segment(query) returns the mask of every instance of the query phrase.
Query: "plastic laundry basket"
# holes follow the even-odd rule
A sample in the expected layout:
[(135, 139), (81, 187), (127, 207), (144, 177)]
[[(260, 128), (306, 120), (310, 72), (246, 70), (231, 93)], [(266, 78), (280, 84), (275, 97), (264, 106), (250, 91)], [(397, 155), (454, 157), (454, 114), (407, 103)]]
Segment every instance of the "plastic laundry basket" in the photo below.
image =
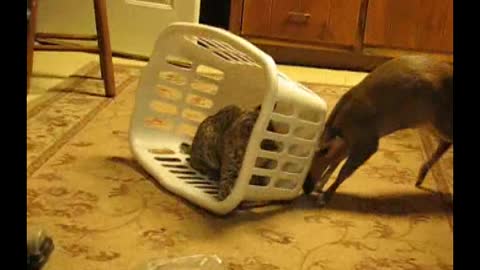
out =
[[(326, 113), (326, 104), (322, 98), (278, 72), (272, 58), (247, 41), (227, 31), (204, 25), (185, 23), (174, 23), (165, 29), (159, 36), (148, 64), (144, 69), (140, 80), (130, 127), (130, 145), (135, 158), (166, 189), (206, 209), (218, 214), (225, 214), (233, 210), (241, 201), (280, 200), (292, 199), (302, 194), (302, 186), (309, 169), (318, 138), (323, 130)], [(252, 108), (261, 103), (261, 111), (249, 141), (238, 179), (229, 196), (222, 201), (217, 198), (217, 182), (202, 175), (189, 166), (188, 157), (180, 151), (181, 143), (191, 143), (197, 127), (206, 116), (216, 113), (219, 109), (232, 104)], [(279, 147), (278, 151), (268, 151), (262, 148), (262, 140), (274, 140)], [(262, 176), (269, 180), (267, 185), (260, 186), (249, 183), (253, 175)], [(256, 167), (257, 161), (271, 160), (269, 169)], [(275, 132), (267, 131), (269, 121), (275, 126)]]

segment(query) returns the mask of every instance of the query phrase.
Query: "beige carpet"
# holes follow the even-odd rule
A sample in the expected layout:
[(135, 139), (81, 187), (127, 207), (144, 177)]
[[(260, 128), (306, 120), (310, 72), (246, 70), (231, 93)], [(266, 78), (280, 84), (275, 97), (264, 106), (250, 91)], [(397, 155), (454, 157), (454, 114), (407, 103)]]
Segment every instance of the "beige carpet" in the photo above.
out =
[[(454, 190), (453, 185), (453, 153), (454, 151), (452, 146), (444, 155), (432, 169), (431, 172), (436, 181), (437, 185), (437, 189), (440, 193), (445, 201), (448, 207), (453, 207), (453, 194)], [(425, 158), (432, 156), (436, 149), (438, 145), (438, 141), (432, 136), (428, 133), (422, 130), (421, 129), (419, 133), (423, 145), (424, 153)], [(450, 222), (453, 222), (451, 216), (450, 218)]]
[[(28, 124), (28, 142), (27, 221), (29, 225), (41, 225), (52, 234), (56, 248), (45, 269), (130, 269), (139, 262), (155, 257), (168, 258), (202, 253), (220, 255), (229, 270), (326, 269), (338, 270), (397, 269), (408, 270), (453, 269), (453, 234), (448, 219), (451, 215), (451, 208), (447, 208), (439, 195), (414, 188), (416, 174), (423, 160), (422, 145), (417, 132), (409, 130), (395, 134), (381, 141), (381, 150), (338, 190), (338, 194), (326, 208), (318, 209), (310, 198), (299, 198), (290, 204), (235, 212), (226, 217), (216, 217), (169, 193), (157, 185), (132, 161), (127, 139), (129, 120), (133, 107), (138, 69), (125, 66), (116, 66), (116, 77), (123, 86), (117, 98), (113, 101), (90, 94), (99, 90), (99, 81), (78, 78), (66, 86), (59, 86), (56, 92), (67, 94), (43, 99), (29, 110)], [(323, 96), (331, 108), (346, 87), (314, 85), (311, 89)], [(424, 186), (433, 190), (438, 190), (433, 174), (428, 176)], [(98, 67), (87, 67), (87, 74), (98, 74)]]
[[(105, 94), (97, 63), (91, 62), (58, 85), (51, 89), (39, 98), (27, 104), (27, 175), (29, 176), (33, 173), (64, 144), (80, 130), (103, 108), (113, 100), (104, 98)], [(135, 88), (141, 71), (138, 67), (117, 65), (114, 67), (115, 73), (116, 92), (120, 94), (127, 88)]]

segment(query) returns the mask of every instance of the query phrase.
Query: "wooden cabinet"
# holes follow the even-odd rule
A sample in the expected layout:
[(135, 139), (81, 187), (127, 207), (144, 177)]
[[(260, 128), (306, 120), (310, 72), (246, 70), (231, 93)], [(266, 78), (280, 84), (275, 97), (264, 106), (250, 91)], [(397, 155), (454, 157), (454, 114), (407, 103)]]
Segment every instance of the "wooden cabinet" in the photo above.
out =
[(395, 56), (414, 53), (421, 54), (426, 53), (448, 61), (453, 61), (453, 0), (232, 0), (230, 23), (230, 30), (246, 38), (273, 56), (276, 61), (280, 63), (323, 66), (335, 68), (344, 68), (370, 70), (379, 64)]
[(292, 41), (325, 44), (332, 44), (340, 46), (352, 47), (355, 43), (358, 20), (361, 0), (304, 0), (300, 1), (296, 0), (245, 0), (244, 6), (243, 17), (242, 34), (249, 36), (268, 37)]
[(370, 0), (368, 5), (366, 29), (364, 43), (370, 46), (433, 52), (453, 53), (453, 0)]
[(273, 0), (245, 0), (239, 8), (241, 15), (241, 23), (240, 27), (242, 34), (247, 36), (268, 37), (270, 36), (270, 20), (272, 15), (271, 11)]

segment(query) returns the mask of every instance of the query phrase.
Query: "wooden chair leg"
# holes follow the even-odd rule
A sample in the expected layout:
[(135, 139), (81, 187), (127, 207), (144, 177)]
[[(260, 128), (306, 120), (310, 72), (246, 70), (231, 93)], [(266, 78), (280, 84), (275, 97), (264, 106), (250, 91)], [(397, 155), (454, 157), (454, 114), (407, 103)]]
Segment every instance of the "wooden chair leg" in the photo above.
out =
[(34, 44), (35, 40), (36, 26), (36, 20), (38, 7), (38, 3), (37, 0), (30, 0), (29, 2), (30, 16), (27, 28), (27, 87), (26, 92), (28, 96), (30, 85), (30, 80), (32, 72), (33, 66)]
[(107, 97), (114, 97), (116, 93), (115, 88), (112, 55), (108, 25), (106, 5), (106, 0), (94, 0), (94, 10), (95, 14), (96, 28), (98, 39), (98, 43), (100, 60), (101, 72)]

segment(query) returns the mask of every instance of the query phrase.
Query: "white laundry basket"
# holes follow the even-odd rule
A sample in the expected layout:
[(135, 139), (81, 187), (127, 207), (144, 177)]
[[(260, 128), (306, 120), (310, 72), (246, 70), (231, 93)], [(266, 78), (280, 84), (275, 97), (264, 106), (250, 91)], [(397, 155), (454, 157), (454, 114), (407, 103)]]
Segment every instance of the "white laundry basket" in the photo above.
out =
[[(135, 158), (166, 189), (216, 214), (225, 214), (233, 210), (241, 201), (286, 200), (292, 199), (302, 194), (302, 186), (312, 160), (317, 140), (323, 130), (327, 107), (325, 101), (310, 90), (279, 73), (272, 58), (247, 41), (225, 30), (203, 25), (187, 23), (173, 23), (163, 31), (157, 41), (149, 62), (143, 71), (140, 81), (130, 128), (130, 145)], [(261, 111), (249, 141), (239, 176), (229, 196), (221, 202), (216, 196), (217, 182), (202, 175), (189, 166), (188, 156), (180, 152), (180, 144), (191, 143), (197, 127), (204, 118), (231, 104), (247, 107), (252, 107), (261, 104)], [(262, 149), (262, 140), (274, 140), (281, 147), (275, 152)], [(253, 175), (268, 177), (269, 183), (265, 186), (249, 184)], [(267, 168), (257, 168), (256, 161), (270, 159), (275, 167)], [(266, 131), (270, 120), (275, 128), (275, 132)]]

